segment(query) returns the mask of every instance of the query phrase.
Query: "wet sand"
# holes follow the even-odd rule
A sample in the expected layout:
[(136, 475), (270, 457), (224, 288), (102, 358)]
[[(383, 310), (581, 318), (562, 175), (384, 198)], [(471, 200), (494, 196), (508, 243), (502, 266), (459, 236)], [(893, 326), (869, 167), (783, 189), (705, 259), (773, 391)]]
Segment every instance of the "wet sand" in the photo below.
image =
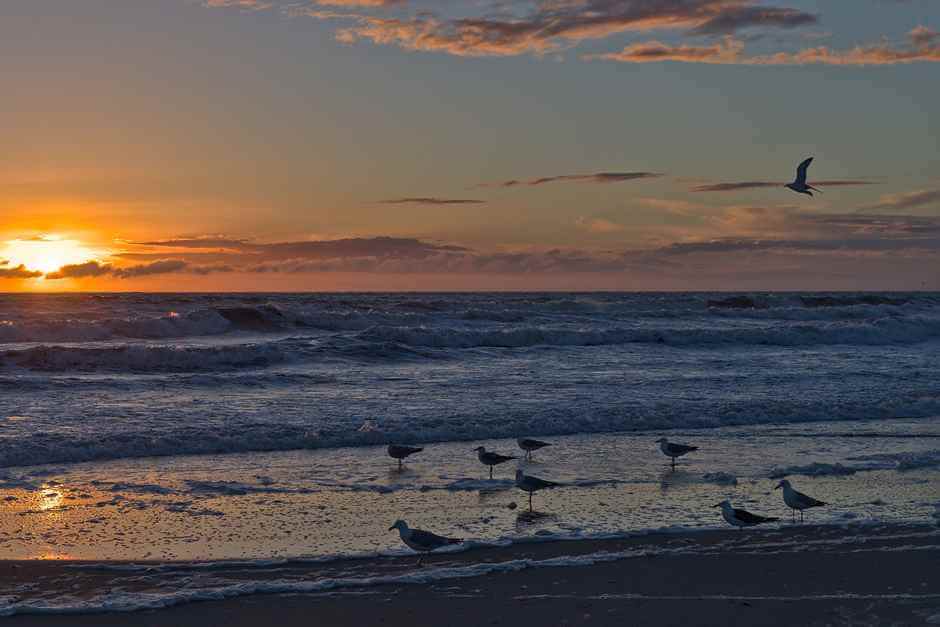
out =
[[(176, 605), (165, 609), (122, 613), (14, 616), (3, 621), (11, 625), (138, 625), (142, 626), (221, 625), (232, 627), (278, 623), (281, 627), (297, 625), (498, 625), (521, 624), (564, 625), (770, 625), (927, 624), (929, 619), (940, 621), (940, 579), (935, 575), (940, 558), (940, 527), (928, 525), (786, 526), (776, 529), (651, 535), (629, 539), (525, 544), (431, 556), (420, 569), (412, 557), (341, 561), (324, 564), (290, 563), (266, 567), (236, 567), (209, 575), (233, 583), (293, 581), (301, 585), (327, 579), (350, 581), (386, 577), (384, 584), (343, 584), (324, 594), (256, 594)], [(105, 590), (146, 591), (148, 576), (104, 569), (91, 564), (51, 562), (0, 562), (4, 593), (25, 583), (34, 587), (17, 600), (25, 602), (59, 588), (78, 599), (92, 599)], [(155, 571), (173, 566), (151, 564)], [(164, 581), (173, 574), (161, 571)]]

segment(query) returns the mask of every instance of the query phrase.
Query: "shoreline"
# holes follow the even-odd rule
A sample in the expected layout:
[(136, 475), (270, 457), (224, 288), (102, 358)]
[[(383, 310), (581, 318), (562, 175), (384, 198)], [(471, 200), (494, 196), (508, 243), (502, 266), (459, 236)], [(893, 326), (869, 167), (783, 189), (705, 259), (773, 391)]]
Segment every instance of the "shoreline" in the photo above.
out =
[[(229, 624), (233, 627), (275, 620), (287, 626), (308, 624), (311, 618), (330, 625), (410, 625), (418, 614), (424, 624), (481, 625), (537, 620), (545, 624), (623, 624), (625, 617), (634, 624), (817, 624), (838, 624), (865, 616), (906, 624), (940, 614), (940, 581), (929, 575), (940, 558), (940, 527), (928, 524), (895, 525), (801, 526), (757, 530), (654, 534), (613, 540), (584, 540), (526, 543), (431, 555), (419, 569), (415, 557), (387, 557), (339, 561), (322, 564), (295, 562), (267, 565), (223, 564), (46, 562), (0, 562), (1, 596), (10, 599), (10, 590), (22, 589), (18, 612), (4, 622), (17, 625), (164, 625)], [(132, 612), (91, 613), (95, 603), (115, 609), (134, 596), (141, 602), (163, 603), (171, 607)], [(56, 608), (39, 600), (56, 598), (67, 603)]]

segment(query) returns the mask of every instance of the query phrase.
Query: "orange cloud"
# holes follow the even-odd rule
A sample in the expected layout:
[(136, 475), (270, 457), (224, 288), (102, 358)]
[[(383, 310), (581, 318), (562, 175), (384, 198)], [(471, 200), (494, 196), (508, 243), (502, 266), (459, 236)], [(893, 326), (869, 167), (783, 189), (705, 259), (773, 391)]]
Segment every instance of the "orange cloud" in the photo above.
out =
[(935, 43), (938, 39), (938, 33), (924, 26), (919, 26), (908, 33), (909, 44), (896, 46), (887, 43), (856, 47), (842, 52), (824, 46), (809, 48), (794, 52), (781, 52), (768, 55), (750, 56), (744, 54), (744, 43), (729, 37), (721, 42), (705, 46), (671, 45), (656, 41), (647, 42), (630, 45), (617, 52), (583, 56), (583, 60), (605, 60), (629, 63), (644, 63), (670, 61), (694, 63), (740, 65), (803, 65), (818, 64), (844, 66), (892, 65), (919, 62), (940, 62), (940, 44)]

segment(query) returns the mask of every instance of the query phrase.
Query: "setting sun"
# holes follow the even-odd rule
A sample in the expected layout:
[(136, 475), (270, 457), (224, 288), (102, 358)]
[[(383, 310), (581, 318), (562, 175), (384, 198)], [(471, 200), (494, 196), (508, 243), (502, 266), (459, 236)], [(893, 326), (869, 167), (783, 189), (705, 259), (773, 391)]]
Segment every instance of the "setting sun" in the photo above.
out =
[(45, 273), (51, 273), (68, 264), (78, 264), (86, 262), (95, 257), (95, 253), (78, 241), (69, 239), (62, 239), (52, 235), (38, 237), (26, 240), (17, 239), (6, 242), (4, 246), (0, 251), (0, 260), (7, 260), (8, 264), (14, 266), (22, 265), (31, 270)]

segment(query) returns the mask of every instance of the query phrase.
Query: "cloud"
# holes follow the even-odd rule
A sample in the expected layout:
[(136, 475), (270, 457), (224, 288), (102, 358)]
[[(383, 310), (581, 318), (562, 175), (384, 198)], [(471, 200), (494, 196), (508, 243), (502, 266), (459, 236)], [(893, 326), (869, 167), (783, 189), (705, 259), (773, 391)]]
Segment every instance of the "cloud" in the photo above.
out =
[(625, 231), (627, 229), (623, 225), (604, 218), (589, 218), (581, 216), (575, 221), (578, 228), (591, 233), (600, 234), (605, 234)]
[(904, 44), (881, 43), (856, 47), (840, 51), (824, 46), (813, 47), (791, 52), (784, 51), (767, 55), (747, 56), (744, 43), (730, 36), (719, 42), (708, 45), (667, 44), (660, 41), (652, 41), (628, 45), (620, 51), (582, 56), (583, 60), (603, 60), (627, 63), (645, 63), (669, 61), (692, 63), (763, 66), (797, 66), (817, 64), (841, 66), (871, 66), (940, 61), (940, 43), (936, 43), (940, 34), (924, 26), (919, 26), (908, 33), (908, 42)]
[(164, 274), (178, 273), (188, 269), (190, 265), (186, 262), (181, 260), (163, 260), (141, 265), (116, 269), (113, 272), (114, 276), (127, 279)]
[[(717, 183), (701, 185), (691, 188), (690, 191), (697, 192), (732, 192), (750, 189), (767, 188), (777, 188), (782, 187), (786, 184), (781, 182), (759, 181), (746, 181), (744, 182), (733, 182)], [(878, 182), (864, 179), (850, 179), (846, 180), (830, 180), (814, 181), (812, 185), (821, 187), (858, 186), (871, 185), (878, 184)]]
[(429, 205), (445, 205), (468, 204), (483, 204), (487, 201), (475, 199), (455, 199), (432, 197), (410, 197), (406, 198), (400, 198), (377, 201), (382, 204), (406, 204)]
[(903, 193), (884, 195), (881, 197), (878, 203), (862, 208), (862, 211), (882, 211), (905, 210), (923, 207), (929, 205), (940, 205), (940, 189), (933, 190), (921, 190)]
[(109, 264), (103, 264), (97, 261), (92, 260), (81, 264), (71, 264), (63, 266), (58, 270), (54, 272), (46, 274), (45, 278), (49, 280), (54, 280), (99, 277), (113, 273), (114, 268)]
[[(24, 279), (37, 278), (42, 276), (42, 272), (40, 272), (29, 270), (22, 264), (15, 267), (0, 267), (0, 279)], [(7, 266), (8, 261), (4, 260), (0, 265), (1, 266)]]
[(426, 12), (400, 17), (378, 17), (369, 15), (332, 13), (314, 9), (295, 8), (290, 12), (320, 19), (352, 21), (354, 25), (340, 28), (335, 37), (344, 44), (364, 40), (380, 45), (394, 45), (407, 50), (441, 52), (458, 56), (512, 56), (524, 54), (542, 54), (563, 50), (589, 40), (603, 39), (619, 33), (670, 30), (696, 35), (730, 34), (753, 27), (788, 29), (817, 23), (817, 15), (796, 9), (763, 5), (751, 0), (597, 0), (543, 0), (535, 3), (535, 9), (527, 12), (519, 10), (522, 3), (505, 2), (499, 15), (479, 15), (444, 17)]
[(165, 259), (149, 263), (123, 267), (117, 267), (111, 264), (92, 261), (80, 264), (67, 265), (54, 272), (46, 274), (45, 278), (49, 280), (77, 279), (110, 276), (121, 279), (128, 279), (167, 274), (187, 273), (191, 274), (204, 275), (217, 272), (228, 272), (235, 271), (232, 267), (224, 264), (210, 265), (195, 265), (182, 260)]
[(602, 172), (591, 174), (550, 176), (524, 180), (512, 179), (499, 182), (481, 184), (477, 187), (490, 187), (507, 188), (521, 186), (536, 186), (558, 182), (568, 182), (602, 184), (613, 183), (661, 177), (662, 173), (646, 172)]

